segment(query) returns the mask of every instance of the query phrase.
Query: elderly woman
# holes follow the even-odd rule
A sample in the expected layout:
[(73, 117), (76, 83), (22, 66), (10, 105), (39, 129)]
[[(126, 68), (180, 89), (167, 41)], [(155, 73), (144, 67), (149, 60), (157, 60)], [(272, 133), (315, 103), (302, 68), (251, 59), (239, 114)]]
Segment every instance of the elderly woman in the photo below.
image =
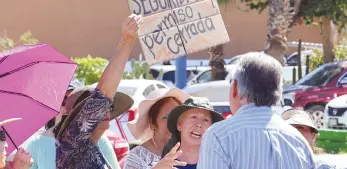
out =
[(56, 143), (56, 169), (87, 169), (91, 168), (100, 169), (110, 169), (112, 168), (106, 160), (102, 153), (97, 145), (98, 141), (104, 132), (108, 129), (110, 120), (115, 118), (129, 109), (133, 103), (133, 100), (126, 95), (117, 92), (117, 88), (120, 82), (126, 62), (127, 61), (134, 43), (137, 38), (137, 31), (142, 22), (142, 16), (130, 15), (123, 23), (123, 30), (122, 37), (118, 45), (116, 53), (104, 71), (98, 84), (88, 97), (80, 102), (71, 112), (62, 126), (57, 136)]
[[(172, 135), (171, 138), (165, 147), (162, 155), (164, 158), (153, 167), (153, 169), (170, 168), (174, 167), (182, 169), (196, 169), (199, 157), (199, 153), (202, 137), (207, 129), (214, 123), (219, 122), (225, 118), (219, 113), (214, 111), (207, 98), (196, 98), (192, 97), (185, 101), (183, 105), (179, 106), (172, 110), (167, 120), (171, 122), (167, 126)], [(180, 151), (176, 151), (180, 145)]]
[(185, 100), (190, 97), (184, 93), (179, 89), (176, 88), (172, 89), (159, 89), (154, 91), (147, 96), (146, 100), (142, 101), (139, 106), (139, 117), (134, 124), (130, 123), (128, 126), (134, 137), (145, 143), (132, 149), (126, 158), (124, 169), (148, 169), (155, 165), (160, 159), (161, 154), (165, 145), (169, 140), (171, 135), (167, 128), (167, 121), (168, 116), (172, 109), (180, 105)]
[[(23, 148), (19, 148), (14, 157), (13, 161), (11, 162), (6, 162), (6, 149), (8, 146), (6, 140), (6, 132), (5, 130), (1, 130), (0, 133), (0, 168), (3, 169), (28, 169), (33, 162), (32, 163), (32, 159), (29, 153), (24, 150)], [(1, 127), (9, 123), (11, 123), (15, 121), (20, 120), (20, 118), (12, 118), (14, 119), (10, 119), (0, 122), (0, 127)]]

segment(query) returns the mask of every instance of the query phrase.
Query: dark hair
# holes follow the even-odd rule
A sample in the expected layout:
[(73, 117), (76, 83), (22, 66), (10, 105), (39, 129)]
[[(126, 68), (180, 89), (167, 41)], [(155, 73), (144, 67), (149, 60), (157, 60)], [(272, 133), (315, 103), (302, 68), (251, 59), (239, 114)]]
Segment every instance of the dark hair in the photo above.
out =
[(56, 117), (54, 117), (48, 121), (45, 125), (45, 129), (47, 130), (54, 126), (55, 124)]
[[(61, 128), (68, 116), (69, 115), (63, 115), (60, 122), (59, 122), (53, 130), (53, 134), (54, 132), (55, 137), (57, 137)], [(86, 90), (88, 91), (84, 91), (81, 96), (78, 97), (75, 102), (73, 106), (73, 108), (74, 108), (81, 102), (85, 99), (90, 96), (91, 92), (92, 91)], [(69, 113), (70, 115), (70, 112)]]
[(171, 100), (172, 100), (180, 105), (183, 103), (176, 98), (174, 97), (165, 97), (167, 98), (163, 98), (158, 101), (153, 105), (152, 106), (149, 110), (148, 114), (150, 123), (156, 125), (157, 125), (157, 120), (156, 120), (159, 113), (159, 109), (166, 103)]

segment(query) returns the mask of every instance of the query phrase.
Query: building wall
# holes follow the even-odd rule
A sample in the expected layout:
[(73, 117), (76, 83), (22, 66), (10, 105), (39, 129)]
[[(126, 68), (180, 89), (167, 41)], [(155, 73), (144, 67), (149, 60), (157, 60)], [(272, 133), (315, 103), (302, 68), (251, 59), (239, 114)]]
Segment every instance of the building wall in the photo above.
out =
[[(41, 42), (50, 44), (69, 57), (84, 57), (89, 54), (106, 58), (111, 57), (115, 50), (116, 46), (121, 34), (121, 23), (130, 13), (126, 0), (104, 0), (100, 1), (92, 0), (61, 0), (57, 1), (39, 0), (33, 0), (29, 1), (21, 0), (0, 0), (0, 31), (6, 30), (7, 36), (14, 39), (18, 39), (21, 34), (29, 29), (37, 39)], [(226, 58), (251, 51), (263, 50), (265, 43), (267, 31), (267, 10), (260, 15), (256, 12), (244, 12), (234, 7), (222, 8), (222, 15), (231, 40), (229, 43), (225, 44), (225, 54)], [(293, 29), (289, 36), (289, 41), (296, 41), (300, 38), (305, 42), (310, 42), (321, 43), (321, 38), (319, 33), (319, 28), (311, 26), (298, 26)], [(202, 51), (191, 55), (190, 54), (189, 59), (209, 59), (207, 51)], [(141, 51), (141, 47), (137, 41), (131, 56), (137, 59)]]

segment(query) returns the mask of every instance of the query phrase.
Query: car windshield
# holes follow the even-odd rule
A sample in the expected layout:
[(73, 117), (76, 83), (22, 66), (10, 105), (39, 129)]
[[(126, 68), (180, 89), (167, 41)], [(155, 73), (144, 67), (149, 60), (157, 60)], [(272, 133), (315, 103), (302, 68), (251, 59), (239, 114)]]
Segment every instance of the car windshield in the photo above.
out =
[(340, 64), (335, 64), (333, 65), (325, 65), (321, 66), (308, 74), (301, 79), (296, 83), (296, 85), (313, 86), (324, 86), (330, 82), (337, 76), (341, 73), (342, 69), (339, 65)]
[(120, 92), (121, 92), (128, 95), (128, 96), (133, 97), (137, 89), (138, 88), (133, 87), (121, 86), (119, 86), (117, 90)]
[[(162, 80), (165, 81), (171, 81), (174, 85), (175, 83), (175, 71), (169, 71), (165, 73), (164, 74)], [(191, 71), (187, 70), (187, 79), (189, 82), (190, 78), (189, 80), (191, 73)]]

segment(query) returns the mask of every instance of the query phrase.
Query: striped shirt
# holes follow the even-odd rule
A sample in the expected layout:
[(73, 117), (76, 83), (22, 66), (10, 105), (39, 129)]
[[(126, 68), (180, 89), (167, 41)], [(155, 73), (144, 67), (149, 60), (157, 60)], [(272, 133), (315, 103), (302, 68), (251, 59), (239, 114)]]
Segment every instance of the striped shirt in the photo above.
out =
[(294, 128), (288, 124), (277, 115), (271, 111), (271, 107), (258, 107), (253, 104), (249, 104), (239, 109), (236, 115), (228, 119), (215, 124), (209, 128), (203, 137), (199, 156), (198, 169), (315, 169), (312, 151), (304, 137)]

